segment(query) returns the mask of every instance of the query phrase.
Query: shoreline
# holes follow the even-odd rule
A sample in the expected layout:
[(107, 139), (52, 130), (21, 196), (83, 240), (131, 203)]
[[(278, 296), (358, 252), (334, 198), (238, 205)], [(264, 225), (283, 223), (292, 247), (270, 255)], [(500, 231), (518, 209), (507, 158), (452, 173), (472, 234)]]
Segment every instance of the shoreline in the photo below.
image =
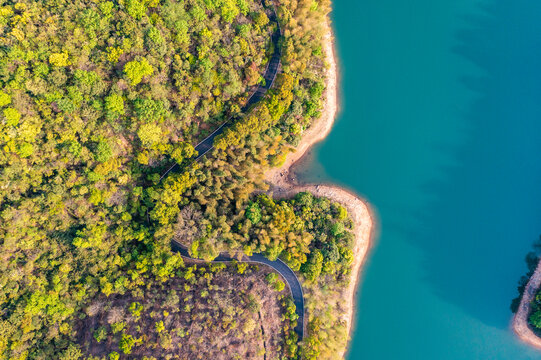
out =
[(341, 187), (321, 184), (312, 184), (300, 185), (288, 175), (293, 173), (292, 169), (301, 158), (306, 155), (311, 147), (326, 138), (333, 126), (338, 110), (338, 73), (331, 25), (329, 17), (327, 17), (325, 34), (323, 40), (323, 49), (326, 55), (326, 61), (328, 65), (326, 76), (326, 88), (324, 94), (324, 104), (321, 116), (313, 122), (303, 135), (300, 142), (295, 151), (288, 154), (283, 165), (278, 168), (271, 168), (265, 175), (266, 182), (270, 184), (269, 192), (278, 198), (290, 197), (299, 192), (306, 191), (316, 196), (324, 196), (343, 205), (347, 210), (354, 224), (355, 243), (353, 249), (354, 257), (349, 285), (344, 293), (346, 298), (346, 313), (343, 319), (347, 324), (348, 340), (348, 345), (340, 355), (341, 358), (347, 353), (352, 333), (355, 309), (357, 289), (362, 268), (372, 243), (372, 236), (374, 232), (374, 217), (367, 202)]
[(534, 298), (541, 284), (541, 258), (535, 270), (530, 278), (525, 288), (517, 311), (512, 321), (512, 326), (513, 330), (520, 340), (538, 349), (541, 349), (541, 338), (534, 333), (530, 328), (528, 324), (528, 317), (530, 313), (530, 303)]

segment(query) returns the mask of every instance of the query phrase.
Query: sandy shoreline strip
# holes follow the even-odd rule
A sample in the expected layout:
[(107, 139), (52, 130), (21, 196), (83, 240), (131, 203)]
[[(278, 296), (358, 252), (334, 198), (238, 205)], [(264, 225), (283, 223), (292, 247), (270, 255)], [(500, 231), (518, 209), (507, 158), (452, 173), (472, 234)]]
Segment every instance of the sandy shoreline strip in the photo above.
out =
[(536, 335), (530, 328), (528, 325), (528, 317), (530, 313), (530, 303), (534, 298), (541, 284), (541, 259), (535, 271), (530, 278), (524, 290), (519, 307), (513, 319), (512, 326), (515, 333), (521, 340), (537, 348), (541, 349), (541, 338)]
[[(373, 218), (372, 213), (368, 205), (358, 197), (350, 192), (341, 188), (328, 185), (297, 185), (289, 176), (292, 166), (305, 155), (309, 148), (326, 137), (332, 128), (336, 116), (338, 105), (337, 83), (338, 79), (337, 65), (334, 53), (334, 44), (330, 20), (327, 19), (325, 35), (323, 41), (323, 49), (326, 55), (326, 61), (329, 65), (326, 76), (326, 89), (324, 95), (324, 107), (321, 115), (303, 135), (300, 143), (295, 152), (288, 154), (285, 163), (280, 167), (269, 170), (266, 174), (266, 180), (271, 186), (270, 191), (276, 198), (290, 197), (299, 192), (306, 191), (316, 196), (323, 196), (342, 204), (347, 210), (355, 225), (354, 232), (355, 238), (353, 266), (349, 285), (345, 292), (347, 311), (344, 319), (347, 323), (348, 334), (350, 338), (355, 310), (355, 295), (361, 267), (364, 262), (371, 243), (371, 235), (373, 231)], [(345, 353), (339, 354), (342, 358)]]

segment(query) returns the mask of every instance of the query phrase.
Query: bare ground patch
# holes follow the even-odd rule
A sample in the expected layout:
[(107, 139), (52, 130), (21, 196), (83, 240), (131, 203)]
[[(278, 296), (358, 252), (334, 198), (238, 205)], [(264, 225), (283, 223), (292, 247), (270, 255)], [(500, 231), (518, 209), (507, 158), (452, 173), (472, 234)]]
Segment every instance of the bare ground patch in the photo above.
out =
[[(141, 286), (138, 290), (108, 297), (102, 296), (94, 300), (86, 309), (86, 317), (76, 324), (78, 342), (86, 354), (101, 357), (117, 352), (121, 359), (139, 359), (145, 357), (153, 357), (157, 359), (279, 359), (283, 356), (284, 326), (288, 326), (284, 319), (287, 291), (276, 292), (264, 278), (272, 271), (263, 266), (249, 265), (243, 274), (239, 274), (236, 265), (215, 264), (210, 265), (191, 264), (180, 276), (162, 283), (157, 282)], [(126, 343), (134, 343), (126, 355)]]

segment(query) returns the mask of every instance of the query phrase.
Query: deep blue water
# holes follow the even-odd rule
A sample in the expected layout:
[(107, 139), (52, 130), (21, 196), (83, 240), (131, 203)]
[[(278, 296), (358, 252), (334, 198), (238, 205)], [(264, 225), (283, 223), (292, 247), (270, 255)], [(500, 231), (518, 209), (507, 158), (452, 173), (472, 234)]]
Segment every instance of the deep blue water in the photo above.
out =
[(419, 360), (501, 359), (541, 359), (541, 351), (532, 350), (518, 341), (509, 328), (511, 316), (509, 305), (516, 292), (517, 280), (527, 271), (524, 259), (541, 232), (541, 1), (507, 0), (334, 0), (333, 18), (341, 73), (341, 112), (329, 137), (314, 150), (312, 162), (300, 175), (307, 181), (330, 181), (350, 188), (370, 201), (378, 217), (379, 234), (363, 274), (357, 310), (357, 322), (348, 359)]

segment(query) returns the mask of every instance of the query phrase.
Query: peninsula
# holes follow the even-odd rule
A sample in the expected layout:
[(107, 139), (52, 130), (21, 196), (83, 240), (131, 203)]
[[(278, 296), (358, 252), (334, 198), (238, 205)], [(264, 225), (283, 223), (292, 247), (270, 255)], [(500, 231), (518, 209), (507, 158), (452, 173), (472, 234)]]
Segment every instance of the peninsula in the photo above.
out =
[[(338, 299), (345, 299), (344, 303), (337, 305), (344, 321), (345, 320), (348, 337), (351, 336), (354, 318), (356, 289), (360, 276), (361, 269), (370, 248), (372, 237), (374, 233), (374, 219), (373, 214), (368, 204), (356, 195), (342, 188), (326, 184), (306, 184), (300, 185), (291, 174), (294, 174), (294, 166), (310, 149), (313, 145), (322, 140), (330, 133), (338, 111), (338, 72), (331, 24), (329, 19), (327, 18), (323, 40), (323, 48), (328, 66), (326, 74), (326, 89), (324, 93), (324, 107), (320, 118), (313, 123), (303, 135), (301, 141), (294, 152), (289, 154), (282, 166), (272, 169), (266, 173), (266, 179), (270, 186), (270, 192), (275, 196), (281, 198), (288, 198), (299, 192), (309, 192), (316, 196), (325, 197), (345, 206), (353, 221), (355, 242), (353, 246), (353, 260), (351, 273), (347, 288), (342, 289)], [(346, 350), (345, 346), (339, 355), (343, 357)]]
[[(512, 320), (512, 327), (514, 331), (521, 340), (541, 350), (541, 338), (535, 331), (541, 328), (540, 316), (535, 312), (539, 312), (539, 300), (537, 300), (541, 286), (541, 261), (540, 261), (527, 283), (522, 294), (518, 308)], [(534, 312), (533, 305), (536, 308)]]
[(1, 7), (3, 25), (0, 86), (0, 182), (0, 254), (3, 260), (0, 270), (0, 357), (14, 359), (117, 360), (130, 358), (303, 359), (330, 359), (344, 356), (352, 326), (356, 283), (370, 244), (373, 217), (366, 203), (347, 191), (330, 185), (300, 185), (290, 178), (293, 164), (330, 132), (337, 110), (337, 79), (328, 2), (232, 0), (136, 0), (44, 3), (29, 0)]

